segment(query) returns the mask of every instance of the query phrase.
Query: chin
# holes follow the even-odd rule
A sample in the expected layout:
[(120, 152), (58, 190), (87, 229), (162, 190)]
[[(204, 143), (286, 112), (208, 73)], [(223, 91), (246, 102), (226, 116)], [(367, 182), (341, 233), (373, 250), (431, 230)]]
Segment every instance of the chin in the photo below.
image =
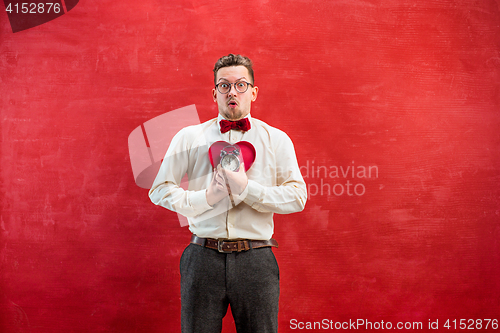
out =
[(223, 113), (223, 115), (226, 119), (236, 121), (234, 120), (238, 120), (244, 117), (242, 114), (242, 112), (238, 110), (233, 111), (227, 110), (227, 111)]

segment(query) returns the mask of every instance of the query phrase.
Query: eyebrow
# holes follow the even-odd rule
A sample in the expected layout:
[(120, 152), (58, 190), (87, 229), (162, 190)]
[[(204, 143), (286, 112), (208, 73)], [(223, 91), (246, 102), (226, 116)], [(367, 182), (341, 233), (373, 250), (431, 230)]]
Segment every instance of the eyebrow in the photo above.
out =
[[(246, 77), (242, 77), (236, 80), (236, 82), (237, 82), (243, 79), (247, 80)], [(228, 82), (230, 81), (224, 78), (221, 78), (217, 81), (220, 82), (220, 80), (224, 80)]]

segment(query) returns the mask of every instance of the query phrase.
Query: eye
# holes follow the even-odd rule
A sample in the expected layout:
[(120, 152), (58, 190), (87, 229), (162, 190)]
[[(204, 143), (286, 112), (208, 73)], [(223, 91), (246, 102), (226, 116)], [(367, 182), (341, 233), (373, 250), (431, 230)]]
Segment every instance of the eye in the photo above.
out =
[(227, 89), (229, 86), (229, 84), (225, 83), (221, 83), (219, 86), (223, 89)]
[(246, 82), (237, 82), (237, 86), (240, 88), (245, 88), (246, 86)]

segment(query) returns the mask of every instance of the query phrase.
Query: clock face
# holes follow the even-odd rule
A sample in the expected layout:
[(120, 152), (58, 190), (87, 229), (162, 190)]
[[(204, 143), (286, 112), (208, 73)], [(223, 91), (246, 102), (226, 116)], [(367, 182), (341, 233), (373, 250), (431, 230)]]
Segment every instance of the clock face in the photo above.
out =
[(221, 166), (225, 169), (231, 171), (237, 171), (239, 168), (240, 163), (239, 159), (235, 155), (229, 154), (227, 155), (225, 155), (221, 160)]

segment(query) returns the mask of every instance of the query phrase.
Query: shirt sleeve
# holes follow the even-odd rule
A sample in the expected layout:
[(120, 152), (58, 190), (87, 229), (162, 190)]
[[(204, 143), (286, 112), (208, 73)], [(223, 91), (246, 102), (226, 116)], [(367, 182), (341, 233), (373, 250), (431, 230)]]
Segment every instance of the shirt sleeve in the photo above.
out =
[(248, 185), (240, 197), (244, 197), (243, 201), (254, 209), (260, 212), (269, 212), (283, 214), (287, 214), (301, 211), (304, 209), (307, 198), (307, 192), (306, 185), (301, 174), (297, 161), (293, 144), (290, 138), (284, 132), (280, 132), (281, 136), (277, 140), (275, 149), (276, 161), (276, 166), (275, 170), (276, 176), (276, 186), (264, 186), (253, 180), (248, 179)]
[(206, 189), (194, 191), (186, 190), (180, 187), (181, 181), (188, 169), (189, 165), (189, 158), (191, 146), (187, 139), (187, 134), (185, 128), (174, 136), (161, 165), (158, 173), (149, 192), (149, 197), (154, 204), (164, 207), (187, 217), (195, 217), (213, 208), (207, 203), (206, 196)]

